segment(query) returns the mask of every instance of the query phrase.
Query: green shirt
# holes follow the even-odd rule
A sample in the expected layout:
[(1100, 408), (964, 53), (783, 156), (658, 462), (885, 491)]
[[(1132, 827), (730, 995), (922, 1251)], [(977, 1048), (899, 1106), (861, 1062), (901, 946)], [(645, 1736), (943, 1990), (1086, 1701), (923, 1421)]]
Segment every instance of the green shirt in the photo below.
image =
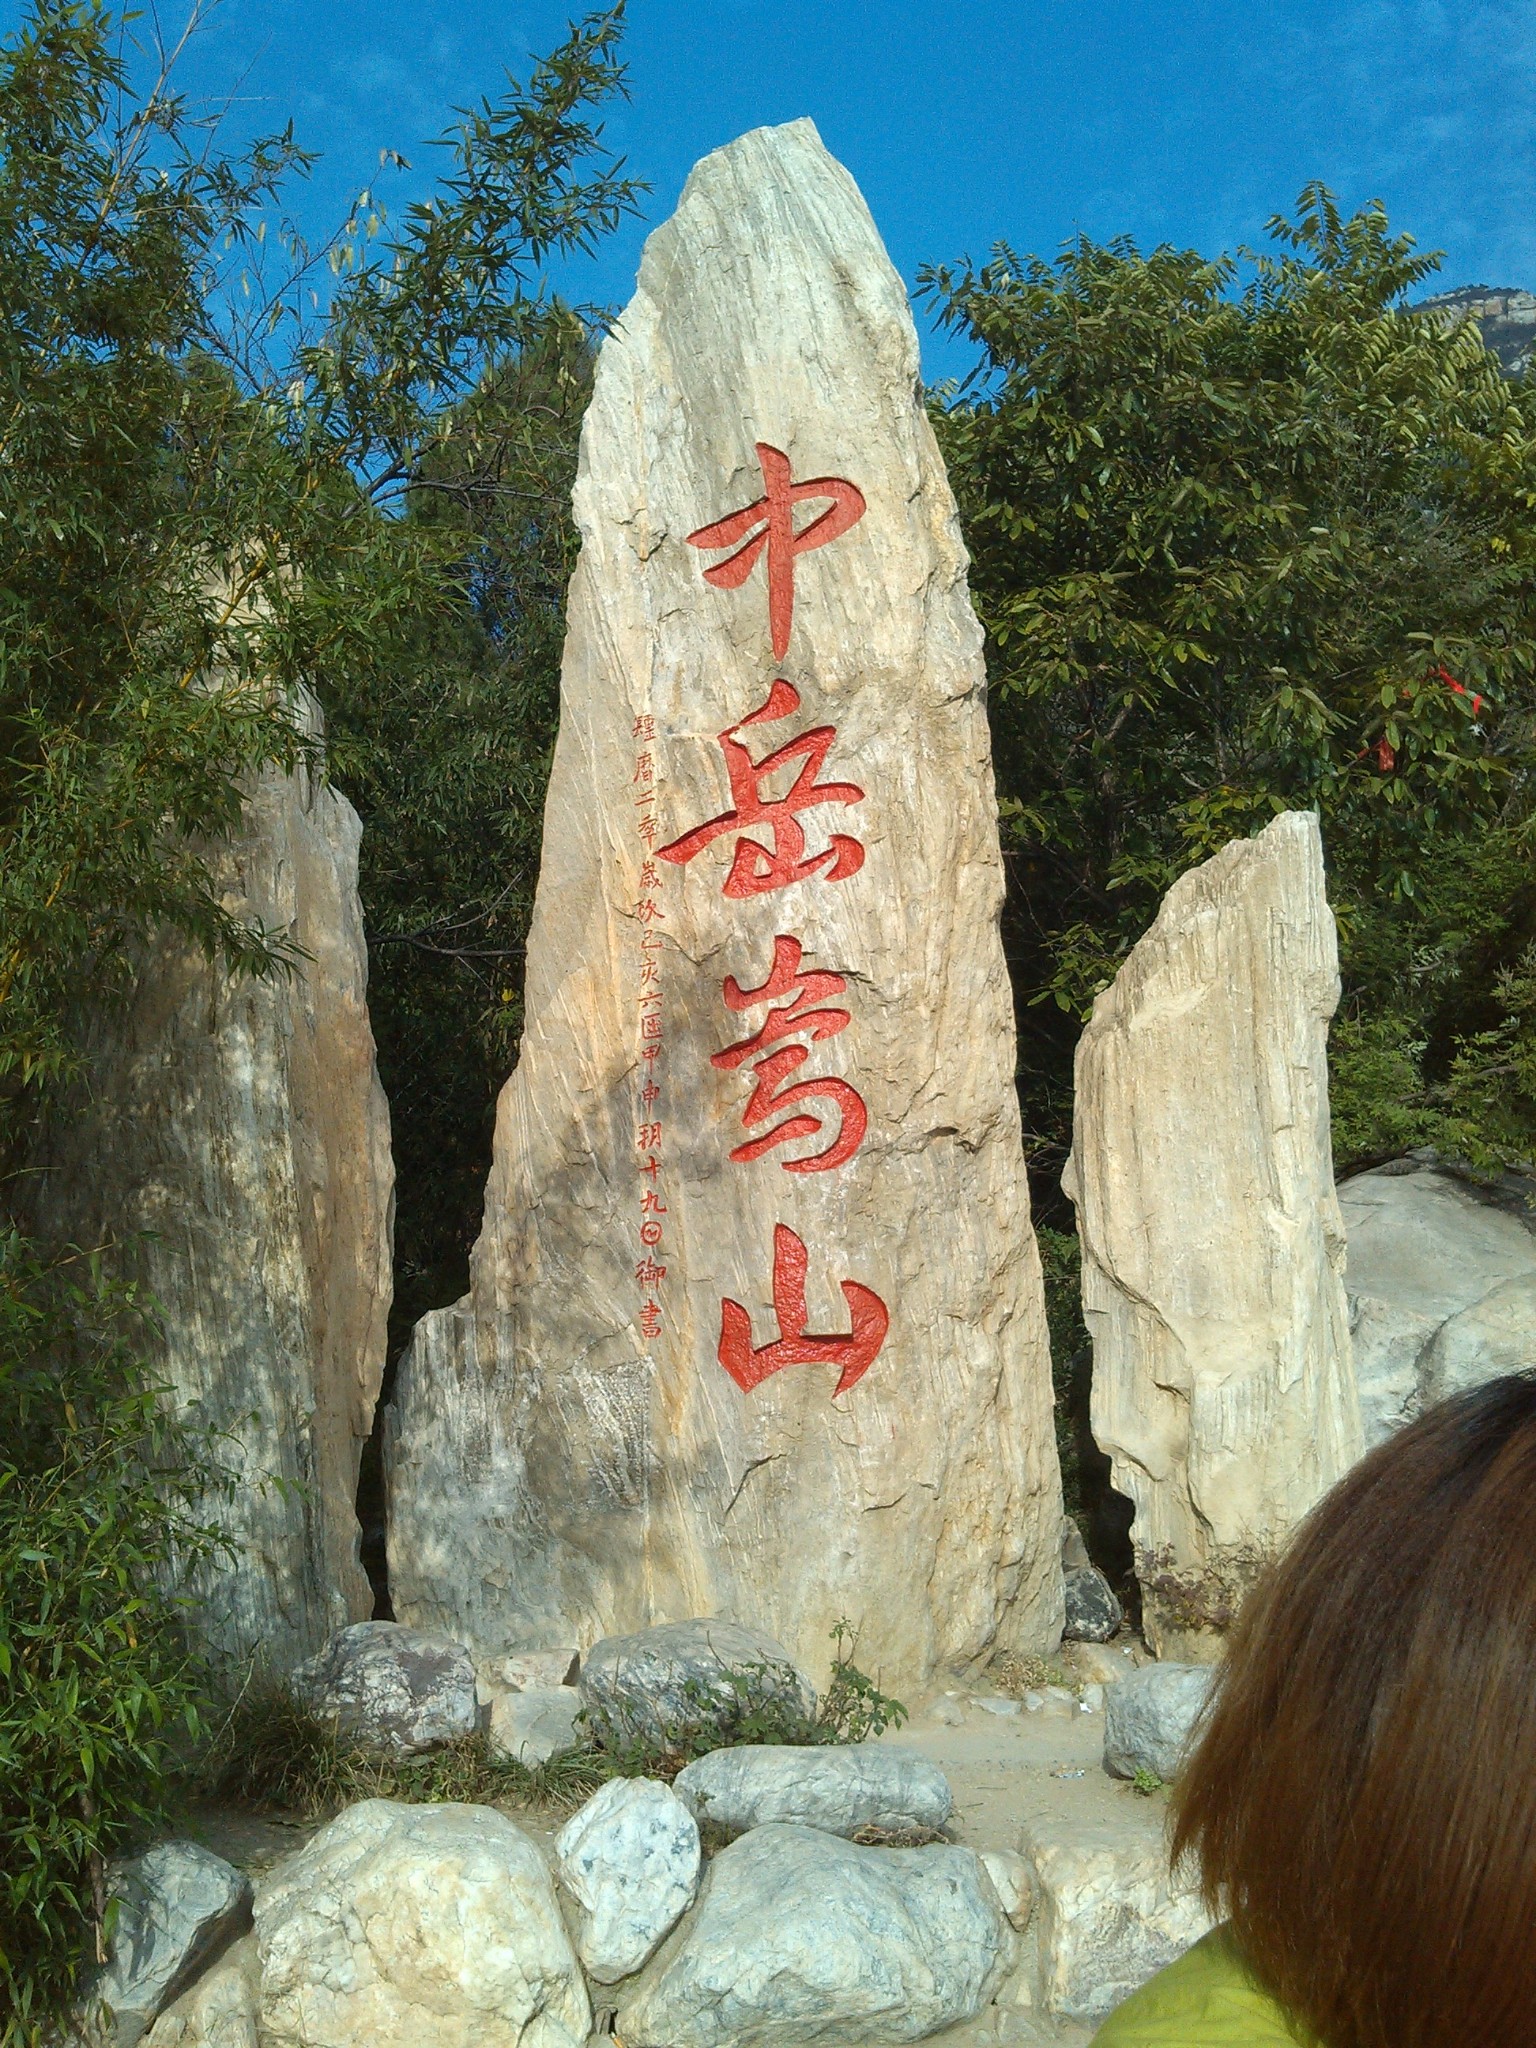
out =
[(1251, 1980), (1224, 1929), (1218, 1928), (1146, 1984), (1113, 2014), (1094, 2037), (1093, 2048), (1305, 2048), (1306, 2036), (1291, 2027), (1280, 2008)]

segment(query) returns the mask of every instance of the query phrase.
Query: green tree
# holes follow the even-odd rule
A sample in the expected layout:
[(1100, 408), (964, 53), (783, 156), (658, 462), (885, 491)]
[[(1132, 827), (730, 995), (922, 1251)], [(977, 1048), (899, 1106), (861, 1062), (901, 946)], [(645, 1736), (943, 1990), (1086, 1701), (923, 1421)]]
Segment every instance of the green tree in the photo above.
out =
[[(934, 419), (955, 483), (989, 645), (992, 715), (1012, 879), (1007, 934), (1021, 1007), (1025, 1120), (1045, 1161), (1058, 1163), (1070, 1130), (1070, 1053), (1080, 1019), (1179, 871), (1287, 807), (1319, 809), (1345, 943), (1347, 995), (1336, 1047), (1345, 1159), (1431, 1136), (1498, 1151), (1536, 1136), (1531, 1097), (1486, 1115), (1484, 1081), (1526, 1027), (1532, 897), (1525, 877), (1536, 600), (1536, 453), (1529, 390), (1506, 382), (1474, 331), (1415, 316), (1404, 299), (1436, 267), (1372, 205), (1346, 221), (1323, 188), (1311, 186), (1292, 220), (1272, 221), (1273, 251), (1244, 262), (1078, 241), (1051, 265), (1001, 249), (984, 267), (931, 270), (924, 285), (944, 321), (978, 346), (977, 372), (935, 398)], [(1384, 1060), (1405, 1092), (1383, 1099)]]
[(393, 1121), (397, 1178), (393, 1351), (423, 1312), (455, 1298), (467, 1285), (467, 1255), (480, 1221), (497, 1093), (512, 1066), (522, 1019), (523, 952), (538, 871), (544, 798), (556, 728), (566, 589), (577, 548), (570, 508), (579, 427), (590, 387), (591, 347), (587, 324), (557, 304), (542, 327), (457, 410), (453, 430), (412, 494), (407, 514), (459, 555), (459, 578), (444, 603), (421, 613), (386, 661), (333, 683), (328, 700), (333, 766), (364, 818), (360, 881), (370, 941), (370, 1010)]
[[(635, 188), (602, 147), (594, 110), (621, 88), (621, 6), (589, 17), (521, 84), (465, 113), (444, 141), (445, 176), (392, 230), (366, 193), (326, 250), (305, 250), (276, 212), (284, 182), (309, 164), (288, 133), (226, 155), (174, 92), (170, 59), (143, 92), (121, 55), (123, 24), (92, 0), (38, 0), (0, 55), (0, 1157), (14, 1168), (38, 1115), (67, 1116), (87, 1019), (130, 987), (140, 944), (168, 925), (238, 972), (283, 973), (283, 936), (240, 925), (212, 888), (202, 849), (232, 826), (251, 775), (305, 748), (293, 709), (299, 689), (358, 702), (363, 675), (400, 672), (425, 618), (479, 632), (478, 561), (453, 519), (416, 512), (470, 433), (479, 475), (491, 475), (526, 431), (514, 401), (518, 362), (560, 325), (538, 283), (547, 256), (588, 246), (632, 204)], [(99, 1937), (101, 1864), (163, 1809), (171, 1721), (195, 1729), (202, 1683), (164, 1567), (210, 1538), (184, 1512), (217, 1452), (169, 1426), (143, 1368), (135, 1301), (104, 1246), (87, 1256), (10, 1233), (0, 1268), (0, 1819), (0, 2044), (37, 2040)], [(13, 1173), (0, 1197), (20, 1217), (27, 1183)]]

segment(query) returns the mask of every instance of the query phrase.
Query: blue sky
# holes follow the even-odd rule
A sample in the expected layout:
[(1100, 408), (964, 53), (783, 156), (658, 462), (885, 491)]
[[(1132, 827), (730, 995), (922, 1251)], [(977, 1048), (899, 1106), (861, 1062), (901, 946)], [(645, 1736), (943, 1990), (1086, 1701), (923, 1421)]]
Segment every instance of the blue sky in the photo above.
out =
[[(1047, 255), (1074, 232), (1173, 241), (1211, 251), (1260, 238), (1264, 220), (1312, 177), (1325, 178), (1351, 207), (1378, 195), (1421, 244), (1448, 250), (1443, 282), (1536, 285), (1536, 0), (962, 0), (630, 0), (631, 103), (610, 116), (609, 136), (653, 189), (645, 204), (651, 225), (667, 215), (695, 158), (749, 127), (808, 114), (859, 181), (900, 270), (910, 280), (922, 262), (983, 255), (997, 238)], [(381, 147), (401, 148), (418, 169), (380, 184), (388, 200), (420, 191), (432, 154), (418, 145), (445, 125), (449, 107), (497, 89), (502, 72), (557, 41), (576, 6), (541, 0), (222, 0), (183, 75), (195, 94), (234, 98), (232, 124), (261, 128), (293, 117), (301, 140), (326, 154), (299, 212), (317, 234), (376, 172)], [(634, 222), (565, 284), (579, 297), (622, 302), (631, 284), (645, 226)], [(958, 368), (954, 349), (927, 340), (930, 375)], [(0, 22), (14, 26), (20, 7), (0, 0)]]

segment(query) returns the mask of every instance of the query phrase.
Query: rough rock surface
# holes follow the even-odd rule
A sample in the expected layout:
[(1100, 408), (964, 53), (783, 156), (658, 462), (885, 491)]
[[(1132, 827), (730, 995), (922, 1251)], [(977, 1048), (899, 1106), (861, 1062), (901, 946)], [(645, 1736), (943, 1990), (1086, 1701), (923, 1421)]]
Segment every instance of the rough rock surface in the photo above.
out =
[[(419, 1324), (402, 1372), (387, 1444), (394, 1611), (493, 1654), (714, 1612), (770, 1630), (818, 1677), (845, 1614), (896, 1691), (1000, 1647), (1053, 1649), (1060, 1630), (1059, 1497), (1042, 1292), (1013, 1081), (1016, 1036), (997, 923), (1003, 892), (981, 654), (953, 502), (921, 400), (917, 342), (904, 291), (852, 180), (802, 121), (748, 134), (696, 167), (674, 217), (649, 239), (635, 297), (601, 350), (574, 500), (583, 549), (571, 591), (560, 720), (527, 966), (525, 1039), (500, 1105), (484, 1221), (466, 1299)], [(801, 1060), (793, 1119), (763, 1104)], [(772, 561), (753, 510), (774, 492)], [(704, 535), (739, 510), (738, 549)]]
[(335, 1627), (370, 1614), (374, 1602), (358, 1559), (357, 1478), (383, 1371), (390, 1296), (393, 1187), (388, 1107), (378, 1079), (366, 1003), (367, 961), (357, 877), (360, 822), (344, 796), (305, 773), (261, 776), (248, 799), (240, 832), (207, 855), (218, 887), (234, 912), (291, 937), (302, 953), (292, 977), (231, 979), (178, 939), (152, 949), (127, 1012), (99, 1027), (87, 1106), (48, 1136), (36, 1199), (46, 1229), (84, 1244), (132, 1239), (138, 1275), (160, 1307), (163, 1336), (153, 1364), (184, 1413), (217, 1431), (216, 1452), (235, 1482), (209, 1501), (233, 1547), (195, 1586), (193, 1611), (213, 1650), (240, 1665), (257, 1655), (279, 1674), (318, 1649)]
[(862, 1848), (810, 1828), (773, 1825), (753, 1830), (713, 1858), (695, 1911), (619, 2013), (616, 2031), (628, 2048), (851, 2048), (917, 2040), (980, 2013), (1013, 1957), (1013, 1937), (978, 1858), (968, 1849), (947, 1846), (912, 1849)]
[(110, 1959), (93, 1990), (112, 2017), (118, 2048), (133, 2048), (164, 2008), (186, 1987), (218, 1947), (249, 1923), (252, 1894), (249, 1880), (225, 1860), (191, 1842), (168, 1841), (114, 1867), (109, 1888), (119, 1903)]
[(1024, 1931), (1031, 1917), (1035, 1900), (1035, 1882), (1029, 1862), (1015, 1851), (984, 1850), (979, 1853), (979, 1859), (1008, 1920), (1017, 1931)]
[(716, 1750), (688, 1765), (675, 1779), (675, 1789), (699, 1820), (732, 1835), (772, 1822), (803, 1824), (847, 1837), (868, 1826), (894, 1832), (942, 1829), (954, 1804), (948, 1780), (935, 1764), (915, 1753), (871, 1744), (847, 1746), (750, 1745)]
[(573, 1648), (547, 1651), (532, 1651), (484, 1660), (477, 1668), (477, 1681), (484, 1699), (498, 1693), (551, 1689), (575, 1685), (580, 1665), (579, 1653)]
[(259, 2048), (258, 2031), (260, 1990), (258, 1950), (254, 1935), (247, 1935), (229, 1948), (192, 1983), (190, 1987), (165, 2008), (143, 2040), (142, 2048)]
[(587, 1736), (577, 1724), (583, 1705), (579, 1691), (571, 1686), (529, 1688), (496, 1696), (491, 1705), (488, 1736), (494, 1753), (535, 1768), (554, 1756), (582, 1746)]
[(681, 1730), (705, 1729), (728, 1738), (741, 1712), (744, 1688), (754, 1702), (781, 1703), (790, 1714), (806, 1718), (816, 1712), (816, 1693), (808, 1677), (796, 1667), (781, 1644), (761, 1632), (721, 1619), (670, 1622), (627, 1636), (606, 1638), (593, 1646), (583, 1662), (579, 1685), (591, 1727), (600, 1738), (622, 1743), (637, 1739), (660, 1742)]
[(653, 1780), (614, 1780), (603, 1786), (563, 1827), (554, 1846), (560, 1880), (581, 1911), (576, 1947), (589, 1974), (600, 1983), (613, 1984), (639, 1970), (692, 1903), (698, 1888), (701, 1863), (700, 1831), (687, 1805), (666, 1785)]
[(1192, 1734), (1209, 1698), (1215, 1675), (1209, 1665), (1156, 1663), (1130, 1674), (1104, 1694), (1105, 1729), (1104, 1764), (1110, 1774), (1129, 1779), (1145, 1769), (1166, 1782), (1174, 1779), (1186, 1757)]
[(293, 1673), (294, 1692), (322, 1719), (335, 1721), (341, 1733), (365, 1746), (397, 1757), (419, 1752), (474, 1732), (479, 1718), (473, 1663), (461, 1644), (389, 1621), (367, 1621), (339, 1630), (322, 1652)]
[(478, 1806), (412, 1806), (372, 1799), (346, 1810), (268, 1880), (257, 1898), (255, 1918), (261, 1962), (262, 2048), (558, 2048), (583, 2048), (591, 2018), (585, 1984), (562, 1920), (549, 1873), (536, 1845), (499, 1812)]
[(1366, 1446), (1372, 1447), (1434, 1402), (1503, 1374), (1536, 1366), (1536, 1218), (1524, 1204), (1529, 1188), (1481, 1189), (1431, 1164), (1410, 1157), (1353, 1177), (1341, 1185), (1338, 1196), (1349, 1243), (1346, 1273), (1354, 1361)]
[(1039, 1943), (1038, 1978), (1046, 2010), (1061, 2019), (1098, 2021), (1203, 1935), (1212, 1924), (1193, 1888), (1170, 1877), (1161, 1819), (1150, 1814), (1139, 1837), (1126, 1826), (1056, 1821), (1026, 1832), (1021, 1846), (1034, 1871), (1039, 1894), (1030, 1938)]
[(1332, 1179), (1326, 1060), (1326, 1031), (1339, 995), (1336, 946), (1316, 817), (1292, 811), (1183, 875), (1095, 1008), (1077, 1049), (1073, 1152), (1064, 1184), (1078, 1211), (1085, 1315), (1094, 1344), (1092, 1430), (1137, 1513), (1133, 1529), (1149, 1640), (1160, 1654), (1213, 1655), (1225, 1609), (1361, 1449), (1343, 1282), (1344, 1236)]
[(1117, 1634), (1123, 1620), (1123, 1609), (1108, 1580), (1096, 1567), (1089, 1564), (1064, 1572), (1065, 1627), (1064, 1635), (1067, 1640), (1107, 1644)]

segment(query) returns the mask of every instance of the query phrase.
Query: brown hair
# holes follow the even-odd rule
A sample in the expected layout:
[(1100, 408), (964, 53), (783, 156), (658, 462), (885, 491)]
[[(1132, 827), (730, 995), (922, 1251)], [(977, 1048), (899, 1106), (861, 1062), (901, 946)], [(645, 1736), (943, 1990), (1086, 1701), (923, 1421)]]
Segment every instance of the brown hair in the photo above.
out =
[(1536, 2048), (1536, 1376), (1504, 1377), (1440, 1405), (1365, 1458), (1317, 1506), (1243, 1613), (1207, 1726), (1175, 1795), (1173, 1854), (1194, 1856), (1211, 1909), (1225, 1913), (1249, 1967), (1290, 2016), (1335, 2048)]

